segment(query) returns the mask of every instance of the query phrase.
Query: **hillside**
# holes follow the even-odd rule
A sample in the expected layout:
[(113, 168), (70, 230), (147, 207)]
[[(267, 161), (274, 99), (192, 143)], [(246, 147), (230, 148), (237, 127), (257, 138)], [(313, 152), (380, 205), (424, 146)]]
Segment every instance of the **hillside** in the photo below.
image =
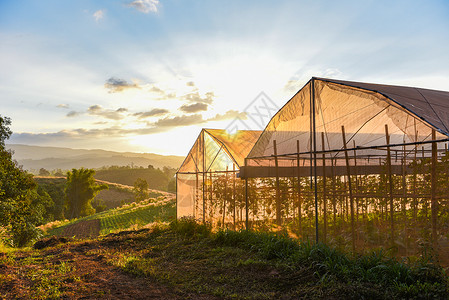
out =
[(67, 170), (83, 167), (88, 168), (100, 168), (106, 166), (125, 166), (146, 167), (151, 164), (156, 168), (162, 168), (165, 166), (177, 169), (181, 164), (184, 158), (180, 156), (167, 156), (149, 153), (118, 152), (102, 150), (92, 150), (76, 149), (56, 147), (45, 147), (16, 144), (9, 144), (5, 147), (14, 151), (13, 157), (25, 169), (31, 171), (38, 171), (41, 167), (51, 171), (56, 169)]
[(132, 203), (123, 205), (117, 208), (108, 210), (78, 219), (76, 219), (57, 227), (46, 229), (50, 224), (41, 227), (47, 231), (47, 235), (52, 235), (81, 238), (92, 237), (96, 237), (100, 235), (104, 235), (109, 233), (131, 228), (141, 227), (156, 221), (161, 222), (168, 222), (173, 220), (176, 214), (175, 207), (175, 201), (172, 195), (165, 197), (151, 198), (137, 203)]
[(382, 252), (353, 257), (322, 245), (302, 244), (285, 236), (265, 233), (221, 231), (214, 233), (206, 226), (187, 221), (180, 221), (167, 225), (155, 224), (150, 228), (109, 234), (96, 239), (76, 240), (69, 238), (52, 238), (43, 240), (35, 244), (35, 249), (21, 249), (0, 254), (0, 295), (7, 299), (96, 299), (100, 298), (109, 299), (448, 299), (447, 277), (441, 268), (422, 259), (408, 264), (389, 259)]
[[(109, 168), (107, 169), (103, 169), (97, 170), (94, 176), (96, 179), (120, 184), (130, 186), (132, 187), (138, 178), (146, 180), (148, 184), (150, 189), (160, 190), (163, 191), (167, 191), (169, 182), (174, 180), (173, 175), (175, 170), (171, 170), (166, 173), (159, 169), (151, 168)], [(172, 189), (169, 191), (174, 192), (174, 189)], [(173, 188), (176, 185), (172, 184)]]

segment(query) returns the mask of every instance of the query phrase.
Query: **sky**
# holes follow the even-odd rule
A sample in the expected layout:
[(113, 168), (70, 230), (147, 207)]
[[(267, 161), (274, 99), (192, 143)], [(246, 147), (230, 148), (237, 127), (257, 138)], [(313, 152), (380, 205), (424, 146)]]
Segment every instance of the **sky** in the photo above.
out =
[[(382, 0), (326, 1), (322, 0), (278, 1), (252, 0), (248, 1), (116, 0), (0, 0), (0, 115), (11, 117), (13, 134), (8, 143), (88, 149), (155, 153), (167, 155), (186, 155), (202, 128), (229, 128), (238, 120), (251, 129), (263, 129), (275, 108), (283, 106), (312, 76), (364, 82), (411, 86), (449, 91), (449, 0)], [(261, 122), (252, 122), (250, 111), (263, 102), (272, 106)]]

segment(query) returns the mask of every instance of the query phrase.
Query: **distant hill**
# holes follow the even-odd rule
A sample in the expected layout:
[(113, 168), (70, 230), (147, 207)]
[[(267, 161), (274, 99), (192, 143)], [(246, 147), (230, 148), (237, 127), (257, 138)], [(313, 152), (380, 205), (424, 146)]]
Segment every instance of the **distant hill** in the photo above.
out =
[(54, 170), (58, 169), (67, 170), (83, 167), (88, 168), (100, 168), (106, 166), (125, 166), (146, 167), (151, 164), (156, 168), (161, 168), (165, 166), (178, 169), (185, 157), (171, 155), (167, 156), (150, 153), (116, 152), (96, 149), (96, 150), (75, 149), (56, 147), (45, 147), (16, 144), (9, 144), (5, 147), (14, 151), (14, 158), (23, 168), (32, 172), (38, 171), (41, 167), (50, 170)]

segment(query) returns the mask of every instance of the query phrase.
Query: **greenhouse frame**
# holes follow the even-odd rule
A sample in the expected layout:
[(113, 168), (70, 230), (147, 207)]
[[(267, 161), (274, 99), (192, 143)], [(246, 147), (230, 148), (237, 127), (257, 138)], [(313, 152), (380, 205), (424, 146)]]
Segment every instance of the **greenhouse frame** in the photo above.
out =
[(177, 218), (192, 217), (198, 220), (205, 221), (221, 226), (225, 224), (233, 228), (241, 228), (245, 218), (244, 187), (241, 180), (237, 177), (240, 167), (244, 164), (244, 160), (262, 131), (240, 130), (231, 133), (223, 129), (202, 129), (199, 135), (177, 173)]
[[(295, 237), (324, 242), (349, 251), (361, 252), (375, 248), (389, 249), (399, 256), (417, 255), (431, 249), (445, 265), (449, 264), (449, 158), (447, 150), (449, 131), (449, 92), (410, 87), (344, 81), (324, 78), (312, 78), (275, 114), (239, 166), (239, 174), (244, 197), (244, 219), (247, 228), (259, 230), (282, 230)], [(199, 219), (221, 225), (227, 224), (223, 212), (232, 208), (229, 202), (218, 201), (220, 207)], [(220, 196), (220, 185), (216, 184), (217, 189), (208, 190), (211, 203)], [(223, 188), (233, 185), (229, 178), (224, 178)]]

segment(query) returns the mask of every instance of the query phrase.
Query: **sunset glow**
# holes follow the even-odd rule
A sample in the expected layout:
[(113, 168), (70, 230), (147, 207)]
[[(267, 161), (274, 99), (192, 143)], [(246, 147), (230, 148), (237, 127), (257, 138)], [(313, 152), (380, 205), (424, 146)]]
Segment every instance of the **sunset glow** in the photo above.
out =
[(1, 114), (12, 118), (13, 135), (9, 143), (138, 152), (185, 155), (202, 128), (226, 128), (236, 118), (245, 119), (245, 108), (263, 90), (280, 108), (313, 76), (413, 86), (444, 90), (449, 90), (449, 60), (443, 59), (449, 52), (449, 5), (440, 1), (367, 1), (362, 5), (357, 1), (294, 1), (206, 2), (146, 1), (138, 5), (130, 5), (131, 1), (3, 1), (0, 5), (0, 92)]

